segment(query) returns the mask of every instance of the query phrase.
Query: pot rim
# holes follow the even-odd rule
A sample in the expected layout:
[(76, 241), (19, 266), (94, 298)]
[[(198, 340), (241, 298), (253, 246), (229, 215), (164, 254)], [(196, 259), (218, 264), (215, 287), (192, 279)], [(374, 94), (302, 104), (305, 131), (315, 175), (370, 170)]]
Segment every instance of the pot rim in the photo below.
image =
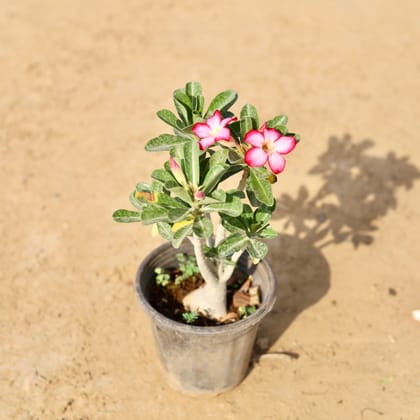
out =
[(232, 323), (215, 326), (197, 326), (184, 324), (166, 317), (158, 311), (149, 303), (142, 290), (140, 283), (141, 276), (150, 261), (163, 252), (171, 248), (176, 252), (176, 250), (169, 241), (152, 250), (141, 263), (136, 273), (135, 286), (137, 296), (142, 307), (149, 316), (158, 323), (167, 328), (171, 328), (176, 331), (193, 333), (199, 335), (216, 335), (230, 333), (241, 332), (259, 323), (271, 310), (276, 300), (277, 294), (277, 281), (269, 264), (264, 259), (258, 264), (263, 266), (269, 279), (269, 286), (262, 303), (256, 312), (244, 319)]

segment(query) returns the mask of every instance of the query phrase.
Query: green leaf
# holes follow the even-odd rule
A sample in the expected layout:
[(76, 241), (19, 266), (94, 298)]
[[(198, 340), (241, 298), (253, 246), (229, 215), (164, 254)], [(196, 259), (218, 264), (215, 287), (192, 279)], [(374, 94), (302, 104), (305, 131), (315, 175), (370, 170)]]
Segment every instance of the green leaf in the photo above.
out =
[(226, 167), (220, 164), (215, 164), (214, 166), (209, 169), (202, 184), (202, 189), (206, 194), (211, 192), (218, 184), (225, 173), (226, 171)]
[(184, 144), (184, 156), (185, 174), (189, 182), (194, 186), (198, 186), (200, 178), (200, 169), (199, 158), (200, 152), (198, 142), (189, 142)]
[(264, 167), (256, 167), (252, 168), (252, 170), (258, 177), (268, 179), (268, 177), (272, 175), (272, 173), (268, 168), (263, 166)]
[(249, 241), (248, 237), (240, 233), (233, 233), (220, 242), (217, 248), (219, 256), (223, 258), (231, 256), (232, 254), (245, 248)]
[(258, 208), (257, 208), (255, 212), (254, 217), (255, 220), (258, 224), (263, 225), (267, 224), (271, 217), (272, 213), (269, 208), (265, 207), (266, 206), (262, 206)]
[(186, 94), (192, 98), (195, 97), (202, 95), (202, 87), (200, 83), (192, 81), (187, 83), (186, 86), (185, 91), (186, 89)]
[(267, 254), (268, 253), (268, 249), (267, 245), (262, 242), (259, 241), (254, 239), (251, 239), (247, 247), (247, 250), (252, 259), (254, 264), (258, 262), (264, 258)]
[(191, 311), (193, 312), (186, 312), (182, 313), (182, 316), (184, 320), (187, 324), (192, 324), (200, 318), (200, 314), (197, 312)]
[(162, 109), (157, 112), (157, 116), (163, 121), (169, 125), (175, 128), (177, 128), (177, 122), (178, 120), (174, 113), (169, 110), (166, 109)]
[(237, 120), (229, 124), (229, 128), (231, 132), (232, 137), (238, 141), (240, 140), (240, 120)]
[[(182, 143), (175, 145), (170, 151), (170, 156), (179, 162), (183, 160), (181, 159), (184, 159), (184, 150), (183, 148), (185, 141), (189, 141), (185, 139), (183, 140), (186, 140)], [(169, 161), (167, 161), (167, 164), (165, 161), (165, 169), (171, 171)]]
[(188, 208), (184, 205), (186, 204), (172, 197), (166, 193), (158, 193), (156, 199), (156, 204), (160, 205), (167, 208), (180, 208), (184, 209)]
[(179, 247), (184, 239), (188, 236), (192, 234), (193, 228), (193, 227), (192, 223), (187, 225), (176, 231), (173, 235), (172, 244), (174, 248), (179, 248)]
[(191, 103), (191, 101), (187, 94), (185, 87), (183, 88), (179, 88), (173, 91), (173, 99), (178, 99), (179, 102), (185, 104), (189, 107)]
[(209, 247), (205, 245), (204, 244), (203, 249), (204, 253), (207, 258), (215, 258), (218, 256), (217, 251), (218, 250), (214, 247)]
[(288, 121), (288, 117), (285, 115), (279, 115), (268, 121), (267, 122), (267, 127), (276, 129), (280, 131), (284, 134), (280, 127), (282, 127), (286, 126)]
[(226, 192), (223, 190), (216, 190), (212, 192), (211, 197), (216, 200), (220, 202), (225, 202), (226, 200)]
[(202, 115), (204, 107), (204, 96), (201, 95), (197, 97), (196, 100), (194, 111), (198, 113), (200, 115)]
[(267, 226), (258, 232), (258, 237), (266, 239), (269, 239), (274, 238), (278, 236), (278, 232), (270, 226)]
[(132, 205), (139, 210), (143, 210), (144, 206), (145, 208), (146, 203), (137, 199), (136, 196), (136, 192), (138, 191), (135, 191), (130, 194), (129, 199)]
[(257, 176), (253, 168), (250, 169), (250, 174), (248, 186), (252, 191), (255, 195), (256, 199), (263, 204), (270, 206), (274, 204), (274, 197), (273, 199), (271, 184), (264, 178)]
[(153, 205), (149, 205), (144, 208), (144, 209), (141, 215), (141, 220), (143, 224), (147, 225), (159, 222), (164, 222), (168, 221), (168, 213), (166, 209)]
[(152, 189), (150, 185), (144, 182), (140, 182), (136, 184), (136, 191), (143, 192), (152, 192)]
[(192, 200), (190, 194), (182, 187), (174, 187), (176, 188), (171, 188), (170, 191), (175, 197), (177, 197), (187, 204), (192, 204)]
[(181, 118), (187, 125), (192, 123), (192, 102), (190, 97), (185, 93), (185, 89), (176, 89), (173, 94), (174, 103), (178, 113)]
[(152, 180), (151, 185), (153, 191), (156, 192), (163, 192), (164, 190), (164, 185), (160, 182), (156, 180)]
[(168, 240), (172, 240), (173, 235), (170, 224), (165, 222), (158, 222), (157, 224), (157, 228), (159, 233), (164, 239)]
[(230, 149), (229, 152), (228, 157), (229, 163), (233, 164), (242, 163), (243, 163), (243, 157), (233, 149)]
[(210, 167), (212, 167), (217, 164), (225, 164), (229, 153), (229, 149), (219, 149), (211, 155), (209, 163)]
[(156, 180), (160, 182), (168, 189), (173, 188), (179, 186), (179, 184), (174, 177), (171, 172), (168, 171), (163, 169), (157, 169), (152, 172), (151, 177)]
[(235, 196), (227, 196), (226, 202), (222, 203), (213, 203), (203, 206), (202, 210), (207, 213), (216, 212), (224, 214), (235, 217), (240, 216), (242, 212), (243, 206), (241, 199)]
[(245, 198), (245, 195), (243, 191), (240, 191), (236, 189), (231, 189), (227, 191), (226, 190), (226, 194), (232, 195), (237, 197), (241, 199)]
[(287, 126), (285, 126), (281, 125), (277, 127), (277, 131), (278, 130), (280, 131), (282, 135), (286, 135), (288, 133), (288, 129)]
[(195, 234), (202, 238), (206, 238), (210, 237), (213, 233), (213, 225), (210, 218), (208, 217), (198, 217), (194, 219), (193, 230)]
[(217, 200), (211, 197), (212, 196), (207, 196), (200, 202), (201, 206), (206, 206), (211, 204), (220, 203), (220, 200)]
[(252, 208), (247, 204), (245, 204), (244, 203), (243, 208), (240, 218), (243, 224), (248, 228), (250, 227), (254, 220), (254, 216)]
[(180, 129), (174, 129), (175, 134), (180, 137), (183, 138), (184, 138), (190, 141), (197, 141), (197, 137), (190, 131), (191, 129), (191, 124), (190, 124)]
[(169, 134), (163, 134), (150, 140), (146, 143), (145, 148), (146, 151), (166, 151), (171, 149), (178, 144), (182, 144), (189, 141), (188, 139), (173, 135)]
[(246, 117), (241, 117), (240, 122), (240, 131), (242, 139), (244, 139), (245, 135), (251, 130), (253, 129), (253, 121), (251, 117), (250, 117), (244, 116)]
[(252, 129), (258, 129), (259, 125), (259, 120), (257, 111), (255, 107), (256, 106), (254, 106), (250, 104), (245, 104), (241, 110), (240, 114), (240, 118), (241, 120), (245, 118), (250, 118), (252, 122)]
[(222, 218), (222, 224), (224, 228), (230, 232), (235, 233), (241, 233), (243, 234), (246, 230), (246, 228), (242, 222), (240, 218), (223, 215)]
[(179, 222), (187, 218), (188, 216), (191, 212), (191, 208), (171, 208), (168, 213), (168, 218), (171, 223), (174, 223)]
[[(205, 121), (201, 116), (196, 114), (195, 112), (193, 115), (193, 124), (197, 123), (201, 123)], [(197, 140), (196, 136), (195, 139)], [(193, 104), (194, 106), (196, 105), (194, 104)]]
[(202, 185), (202, 183), (209, 169), (209, 163), (210, 159), (204, 156), (206, 155), (204, 154), (200, 156), (200, 185)]
[(216, 110), (220, 110), (222, 113), (235, 103), (238, 97), (237, 93), (231, 90), (227, 90), (220, 93), (214, 98), (210, 104), (208, 109), (205, 115), (206, 118), (210, 117)]
[(246, 191), (247, 197), (250, 203), (253, 207), (257, 207), (261, 205), (261, 203), (256, 199), (255, 194), (249, 187), (248, 185)]
[(136, 211), (132, 211), (123, 209), (119, 209), (114, 212), (112, 216), (115, 222), (125, 223), (140, 222), (141, 220), (141, 215), (140, 213)]

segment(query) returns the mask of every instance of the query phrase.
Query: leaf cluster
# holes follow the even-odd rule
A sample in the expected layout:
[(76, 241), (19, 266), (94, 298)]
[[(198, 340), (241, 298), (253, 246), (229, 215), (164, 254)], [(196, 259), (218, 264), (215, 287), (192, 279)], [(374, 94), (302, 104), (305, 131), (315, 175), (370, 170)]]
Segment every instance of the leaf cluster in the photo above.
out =
[(253, 261), (256, 263), (263, 258), (264, 258), (268, 251), (267, 245), (260, 240), (273, 238), (277, 236), (277, 232), (271, 227), (269, 223), (274, 207), (261, 206), (253, 210), (250, 205), (243, 205), (243, 211), (239, 217), (222, 216), (222, 226), (230, 233), (219, 246), (218, 253), (223, 257), (229, 257), (235, 252), (245, 247)]
[(240, 317), (240, 319), (244, 319), (256, 312), (257, 308), (255, 305), (248, 305), (246, 306), (242, 306), (238, 308), (238, 313)]
[(200, 271), (194, 256), (187, 255), (179, 252), (176, 256), (178, 263), (178, 268), (181, 273), (175, 276), (175, 284), (178, 285), (182, 283), (185, 280), (189, 278), (194, 278)]
[(182, 316), (184, 320), (187, 324), (191, 324), (198, 320), (200, 318), (200, 314), (196, 312), (193, 311), (189, 312), (190, 311), (182, 313)]
[(160, 267), (154, 268), (155, 278), (156, 284), (163, 287), (166, 287), (172, 284), (179, 285), (185, 280), (189, 278), (195, 281), (200, 271), (194, 256), (183, 254), (185, 253), (177, 253), (176, 256), (177, 262), (178, 264), (176, 268), (175, 274), (171, 279), (171, 270)]
[[(137, 211), (121, 209), (114, 212), (113, 219), (124, 223), (141, 222), (145, 225), (154, 225), (157, 232), (165, 239), (171, 241), (174, 247), (178, 248), (186, 237), (196, 236), (207, 242), (207, 256), (228, 261), (235, 252), (247, 250), (256, 263), (267, 254), (267, 247), (261, 240), (275, 236), (275, 231), (269, 226), (269, 220), (276, 204), (273, 196), (272, 185), (277, 179), (266, 167), (251, 168), (243, 161), (247, 146), (243, 140), (247, 132), (258, 129), (260, 123), (257, 111), (253, 105), (247, 104), (242, 107), (239, 119), (229, 124), (233, 146), (220, 143), (205, 150), (200, 150), (197, 137), (192, 131), (193, 125), (198, 122), (205, 122), (218, 109), (224, 118), (234, 116), (230, 109), (239, 96), (232, 89), (221, 92), (212, 99), (206, 109), (201, 85), (197, 82), (188, 82), (185, 87), (174, 91), (173, 100), (176, 113), (166, 109), (159, 110), (156, 116), (173, 128), (173, 134), (163, 134), (148, 141), (145, 146), (146, 151), (166, 151), (170, 155), (163, 167), (152, 171), (150, 183), (139, 183), (128, 198)], [(212, 213), (217, 215), (228, 234), (222, 241), (215, 245)], [(282, 114), (266, 122), (267, 126), (287, 134), (287, 117)], [(231, 190), (224, 189), (221, 184), (238, 173), (242, 173), (242, 188)]]

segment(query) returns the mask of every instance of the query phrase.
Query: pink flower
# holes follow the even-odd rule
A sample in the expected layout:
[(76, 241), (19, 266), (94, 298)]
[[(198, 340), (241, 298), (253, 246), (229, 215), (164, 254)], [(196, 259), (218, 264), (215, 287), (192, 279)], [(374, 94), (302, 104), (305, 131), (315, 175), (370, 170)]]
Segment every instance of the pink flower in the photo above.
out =
[(216, 110), (212, 116), (207, 119), (205, 123), (196, 123), (192, 128), (192, 130), (196, 136), (200, 138), (199, 144), (201, 150), (205, 150), (208, 147), (212, 145), (217, 141), (223, 140), (230, 141), (230, 129), (226, 127), (228, 124), (237, 119), (236, 117), (222, 119), (221, 111)]
[(252, 167), (257, 167), (264, 166), (267, 161), (272, 173), (277, 174), (283, 171), (286, 163), (283, 155), (290, 153), (295, 147), (297, 142), (294, 136), (283, 136), (278, 130), (271, 128), (266, 128), (265, 123), (260, 131), (254, 130), (249, 131), (244, 137), (244, 141), (252, 146), (245, 154), (245, 162)]

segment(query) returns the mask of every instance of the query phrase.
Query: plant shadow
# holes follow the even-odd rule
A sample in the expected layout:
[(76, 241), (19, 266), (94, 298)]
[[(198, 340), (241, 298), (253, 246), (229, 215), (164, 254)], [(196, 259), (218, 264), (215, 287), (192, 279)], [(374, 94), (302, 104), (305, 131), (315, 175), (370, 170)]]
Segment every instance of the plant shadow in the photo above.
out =
[(369, 246), (374, 242), (374, 233), (378, 228), (377, 222), (392, 209), (396, 209), (398, 204), (396, 194), (399, 188), (411, 189), (415, 181), (420, 178), (420, 171), (405, 157), (398, 157), (392, 151), (381, 157), (372, 155), (371, 150), (374, 146), (373, 140), (353, 141), (349, 134), (340, 137), (329, 137), (327, 150), (318, 158), (318, 162), (309, 171), (309, 175), (321, 177), (322, 184), (318, 191), (312, 192), (304, 185), (300, 187), (296, 197), (283, 193), (277, 200), (277, 208), (273, 218), (284, 220), (283, 227), (286, 233), (269, 242), (269, 254), (267, 258), (277, 276), (279, 283), (277, 300), (272, 312), (265, 318), (259, 328), (255, 350), (257, 356), (267, 351), (287, 329), (299, 314), (325, 296), (330, 286), (331, 277), (329, 263), (321, 251), (325, 247), (351, 241), (355, 250), (362, 245)]

